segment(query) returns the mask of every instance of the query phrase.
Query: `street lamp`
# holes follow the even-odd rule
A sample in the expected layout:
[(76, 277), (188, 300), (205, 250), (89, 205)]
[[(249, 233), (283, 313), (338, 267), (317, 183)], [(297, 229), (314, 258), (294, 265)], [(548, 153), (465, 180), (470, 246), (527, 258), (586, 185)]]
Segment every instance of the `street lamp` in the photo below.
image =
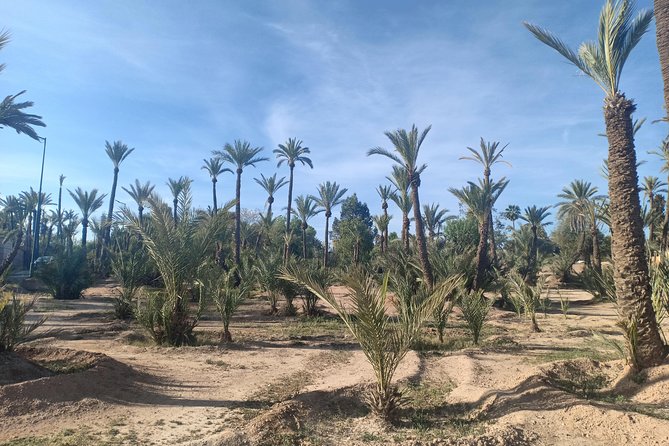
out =
[(39, 137), (43, 142), (43, 151), (41, 169), (39, 188), (38, 195), (38, 199), (36, 215), (34, 219), (33, 246), (29, 272), (30, 277), (32, 278), (34, 262), (39, 256), (39, 242), (41, 225), (42, 197), (43, 174), (44, 170), (46, 146), (47, 139)]

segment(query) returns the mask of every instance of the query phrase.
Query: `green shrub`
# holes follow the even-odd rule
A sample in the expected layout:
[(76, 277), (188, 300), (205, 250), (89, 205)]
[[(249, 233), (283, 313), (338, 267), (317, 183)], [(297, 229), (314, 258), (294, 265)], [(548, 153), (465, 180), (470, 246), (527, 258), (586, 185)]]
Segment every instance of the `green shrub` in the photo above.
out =
[(25, 324), (25, 316), (34, 307), (34, 301), (24, 303), (14, 295), (4, 290), (0, 299), (0, 352), (11, 351), (18, 345), (29, 340), (32, 332), (47, 320), (43, 318), (32, 324)]
[(278, 311), (278, 301), (282, 292), (281, 280), (277, 275), (282, 263), (282, 259), (276, 255), (275, 257), (263, 258), (258, 258), (257, 264), (254, 266), (256, 280), (259, 287), (263, 292), (270, 306), (270, 314), (276, 314)]
[(461, 310), (466, 323), (472, 334), (474, 344), (478, 345), (481, 332), (490, 309), (493, 303), (484, 297), (482, 289), (478, 291), (462, 292), (458, 301), (458, 306)]
[(119, 249), (111, 255), (111, 264), (113, 277), (120, 283), (121, 289), (118, 296), (114, 297), (114, 313), (116, 318), (121, 319), (129, 319), (134, 315), (133, 302), (137, 295), (143, 281), (149, 271), (149, 257), (142, 244), (134, 239), (125, 250)]
[(536, 285), (529, 285), (520, 274), (513, 272), (509, 276), (508, 281), (510, 292), (510, 298), (519, 316), (523, 314), (530, 320), (533, 331), (537, 332), (541, 332), (536, 320), (536, 309), (542, 307), (547, 308), (547, 300), (542, 298), (542, 294), (544, 290), (546, 281), (544, 277), (540, 276), (537, 281)]
[(234, 266), (226, 271), (221, 269), (218, 265), (213, 264), (207, 266), (203, 275), (202, 284), (206, 295), (212, 299), (215, 304), (223, 323), (224, 329), (221, 335), (221, 342), (234, 342), (229, 330), (230, 320), (240, 305), (248, 296), (252, 287), (252, 281), (248, 277), (238, 273), (238, 271)]
[(595, 301), (606, 300), (615, 301), (616, 299), (615, 285), (614, 281), (612, 268), (602, 268), (601, 274), (592, 268), (586, 268), (579, 276), (585, 290), (591, 294)]
[(136, 312), (137, 320), (150, 334), (155, 343), (162, 344), (177, 346), (195, 344), (196, 340), (194, 330), (203, 309), (204, 300), (200, 298), (198, 310), (194, 316), (190, 314), (187, 299), (172, 299), (166, 293), (162, 292), (147, 293), (145, 302), (139, 301)]
[(76, 299), (80, 298), (83, 291), (92, 284), (92, 280), (87, 263), (82, 251), (79, 249), (70, 254), (65, 252), (55, 256), (51, 263), (40, 265), (37, 269), (35, 274), (37, 278), (41, 280), (48, 289), (50, 294), (56, 299)]

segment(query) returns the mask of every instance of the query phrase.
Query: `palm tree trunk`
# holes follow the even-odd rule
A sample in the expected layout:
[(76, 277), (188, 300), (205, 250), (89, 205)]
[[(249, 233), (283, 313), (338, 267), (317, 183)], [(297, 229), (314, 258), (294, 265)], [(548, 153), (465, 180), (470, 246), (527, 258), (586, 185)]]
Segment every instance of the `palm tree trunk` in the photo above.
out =
[(326, 269), (328, 265), (329, 251), (329, 240), (328, 236), (329, 226), (329, 221), (330, 215), (326, 214), (326, 222), (325, 227), (324, 244), (323, 265)]
[(609, 143), (609, 188), (612, 234), (612, 254), (615, 266), (614, 275), (618, 305), (625, 323), (636, 325), (636, 364), (643, 368), (660, 364), (667, 352), (660, 336), (651, 299), (651, 288), (645, 249), (643, 222), (641, 218), (632, 120), (631, 116), (636, 107), (631, 100), (627, 100), (623, 94), (618, 93), (605, 99), (604, 112), (607, 136)]
[(62, 182), (61, 185), (59, 189), (58, 204), (57, 217), (58, 215), (57, 228), (57, 236), (58, 240), (62, 243), (62, 188)]
[(212, 184), (213, 204), (213, 213), (216, 214), (217, 212), (217, 203), (216, 184), (217, 181), (214, 177), (212, 180)]
[(651, 244), (654, 240), (654, 229), (655, 231), (654, 218), (655, 211), (654, 206), (654, 195), (650, 192), (649, 197), (650, 214), (649, 233), (649, 238), (648, 240)]
[(302, 225), (302, 243), (303, 259), (306, 259), (307, 255), (307, 251), (306, 234), (306, 230), (307, 226), (305, 222)]
[(488, 219), (489, 215), (485, 214), (482, 221), (479, 224), (479, 240), (477, 248), (476, 261), (476, 272), (472, 287), (473, 290), (477, 290), (482, 286), (486, 270), (488, 266), (487, 250), (487, 245), (489, 226)]
[[(25, 242), (24, 246), (28, 249), (32, 249), (32, 239), (33, 241), (32, 234), (34, 233), (33, 228), (33, 212), (31, 211), (28, 218), (27, 230), (25, 238)], [(23, 259), (24, 268), (27, 269), (30, 267), (30, 255), (27, 260), (24, 253), (24, 261)]]
[(669, 114), (669, 0), (654, 0), (654, 11), (656, 23), (656, 39), (659, 56), (664, 88), (665, 109)]
[(388, 218), (387, 203), (384, 202), (383, 208), (386, 225), (384, 230), (382, 252), (384, 253), (387, 251), (388, 247), (388, 236), (389, 238), (388, 229)]
[(409, 229), (410, 221), (407, 212), (403, 211), (403, 217), (402, 234), (401, 234), (404, 247), (405, 251), (408, 253), (410, 248), (409, 241)]
[(494, 227), (494, 223), (492, 215), (492, 210), (490, 210), (488, 218), (489, 218), (489, 229), (490, 247), (489, 245), (490, 251), (490, 258), (494, 266), (497, 266), (497, 254), (495, 238)]
[(240, 267), (241, 261), (240, 253), (241, 245), (241, 205), (240, 201), (241, 191), (241, 181), (242, 169), (237, 169), (236, 192), (235, 217), (235, 252), (234, 250), (235, 264)]
[(434, 279), (431, 265), (429, 261), (426, 239), (424, 231), (422, 217), (420, 213), (420, 205), (417, 180), (414, 180), (411, 185), (411, 198), (413, 203), (416, 237), (418, 244), (419, 257), (423, 271), (424, 278), (427, 289), (431, 290), (434, 283)]
[(83, 219), (82, 217), (82, 250), (84, 258), (86, 258), (87, 252), (87, 245), (86, 247), (87, 241), (87, 240), (88, 218), (84, 217)]
[(529, 284), (534, 285), (536, 284), (537, 273), (536, 268), (537, 259), (538, 229), (534, 224), (531, 228), (532, 234), (532, 239), (528, 261), (528, 271), (527, 275), (526, 280)]
[[(114, 167), (114, 174), (109, 203), (107, 218), (107, 224), (103, 226), (102, 240), (104, 243), (104, 245), (109, 245), (110, 241), (111, 223), (112, 225), (113, 214), (117, 184), (119, 169), (118, 167)], [(104, 224), (104, 219), (100, 221)]]
[(175, 197), (173, 200), (173, 216), (175, 227), (177, 223), (177, 215), (178, 201), (178, 197)]
[(143, 210), (144, 210), (143, 206), (139, 206), (138, 209), (138, 213), (140, 225), (143, 225)]
[(289, 240), (288, 235), (291, 231), (290, 226), (291, 211), (292, 199), (293, 186), (294, 174), (294, 165), (290, 165), (289, 185), (288, 194), (288, 201), (286, 219), (286, 242), (284, 248), (284, 263), (287, 263), (289, 255), (289, 250), (290, 248), (288, 240)]
[(591, 228), (592, 248), (593, 266), (595, 270), (599, 273), (601, 273), (601, 257), (599, 243), (597, 226), (593, 226), (592, 230)]

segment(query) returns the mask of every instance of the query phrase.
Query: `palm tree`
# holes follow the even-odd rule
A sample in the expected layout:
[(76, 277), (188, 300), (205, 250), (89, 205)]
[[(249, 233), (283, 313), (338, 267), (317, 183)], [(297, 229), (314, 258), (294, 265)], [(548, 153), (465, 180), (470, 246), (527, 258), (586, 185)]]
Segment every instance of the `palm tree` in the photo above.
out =
[(417, 127), (413, 125), (409, 132), (403, 129), (385, 132), (386, 137), (390, 140), (394, 148), (394, 152), (378, 147), (369, 150), (367, 155), (382, 155), (388, 157), (404, 169), (407, 173), (411, 190), (411, 199), (413, 207), (419, 256), (426, 285), (429, 291), (434, 284), (434, 279), (431, 265), (429, 261), (425, 234), (424, 233), (418, 189), (421, 183), (420, 176), (427, 166), (418, 164), (418, 157), (420, 148), (431, 127), (430, 125), (419, 134)]
[(329, 234), (329, 220), (332, 215), (332, 208), (340, 204), (343, 200), (342, 198), (348, 190), (347, 188), (340, 189), (340, 186), (335, 182), (328, 181), (320, 184), (318, 189), (319, 195), (318, 197), (311, 197), (317, 205), (321, 207), (321, 211), (325, 212), (326, 221), (325, 226), (324, 245), (323, 262), (323, 266), (327, 267), (328, 263), (329, 253), (328, 232)]
[[(392, 192), (392, 188), (388, 185), (379, 185), (376, 190), (378, 194), (382, 201), (382, 208), (385, 220), (389, 222), (390, 220), (387, 209), (388, 209), (388, 200), (391, 199)], [(385, 231), (381, 234), (382, 238), (381, 252), (385, 252), (387, 250), (388, 238), (388, 225), (385, 225)]]
[(609, 183), (610, 211), (612, 231), (612, 255), (615, 260), (615, 279), (617, 299), (623, 318), (623, 324), (636, 330), (636, 346), (632, 362), (642, 368), (660, 364), (667, 353), (659, 332), (651, 298), (651, 287), (645, 250), (644, 230), (638, 193), (638, 176), (636, 168), (636, 154), (634, 146), (632, 115), (636, 108), (634, 102), (626, 98), (619, 88), (622, 70), (629, 55), (648, 29), (653, 17), (652, 11), (642, 10), (633, 18), (632, 3), (628, 0), (607, 0), (600, 15), (598, 41), (582, 43), (578, 53), (570, 49), (557, 37), (548, 31), (526, 23), (526, 27), (542, 42), (553, 48), (598, 84), (605, 91), (604, 113), (609, 149), (608, 155), (610, 174)]
[[(510, 168), (511, 164), (506, 161), (501, 159), (503, 152), (508, 144), (499, 149), (500, 142), (486, 142), (481, 136), (480, 143), (480, 151), (467, 146), (472, 156), (466, 156), (460, 157), (460, 160), (469, 160), (477, 162), (483, 166), (483, 178), (484, 182), (490, 182), (491, 169), (494, 164), (499, 163), (507, 164)], [(490, 226), (489, 230), (490, 242), (490, 251), (493, 264), (497, 264), (497, 258), (494, 228), (494, 221), (492, 215), (492, 207), (489, 211), (490, 215), (488, 219)]]
[(376, 215), (372, 217), (374, 223), (380, 235), (380, 241), (381, 251), (384, 252), (387, 250), (387, 242), (388, 244), (387, 236), (389, 224), (393, 216), (386, 214), (382, 214), (380, 215)]
[(238, 267), (241, 263), (240, 255), (241, 245), (241, 205), (240, 201), (241, 193), (241, 178), (244, 168), (251, 166), (255, 167), (257, 163), (268, 160), (268, 158), (258, 156), (263, 149), (262, 147), (258, 147), (252, 148), (249, 142), (240, 140), (235, 140), (233, 145), (226, 143), (222, 151), (217, 151), (211, 152), (216, 156), (220, 157), (223, 161), (232, 164), (236, 169), (237, 179), (236, 179), (235, 230), (235, 263)]
[(393, 166), (393, 172), (390, 177), (386, 177), (396, 189), (395, 191), (391, 193), (390, 198), (398, 207), (402, 213), (402, 225), (401, 238), (405, 251), (408, 252), (410, 240), (409, 241), (410, 221), (409, 214), (412, 210), (413, 204), (409, 196), (409, 182), (407, 172), (399, 166)]
[[(302, 146), (302, 141), (295, 138), (289, 138), (285, 144), (279, 144), (278, 149), (272, 150), (278, 160), (277, 167), (279, 167), (285, 162), (288, 166), (290, 170), (289, 180), (288, 201), (286, 219), (286, 241), (291, 237), (287, 236), (290, 232), (290, 224), (293, 188), (294, 182), (294, 168), (297, 162), (306, 165), (313, 169), (313, 165), (311, 159), (304, 155), (310, 154), (310, 148)], [(288, 262), (289, 246), (286, 243), (284, 250), (284, 262)]]
[(62, 173), (59, 177), (59, 191), (58, 198), (57, 219), (58, 217), (57, 224), (57, 237), (59, 241), (62, 241), (62, 223), (63, 219), (62, 214), (62, 189), (63, 183), (66, 178)]
[(89, 192), (77, 187), (74, 192), (67, 190), (79, 208), (81, 213), (82, 233), (82, 245), (84, 258), (86, 254), (87, 231), (89, 223), (89, 216), (103, 205), (106, 194), (98, 195), (98, 189), (93, 189)]
[(212, 183), (213, 209), (213, 213), (217, 213), (218, 208), (217, 205), (217, 200), (216, 185), (218, 176), (225, 172), (233, 173), (231, 169), (225, 168), (224, 169), (222, 160), (218, 157), (213, 157), (209, 159), (203, 159), (204, 165), (200, 168), (207, 171), (210, 176)]
[(101, 220), (101, 224), (103, 229), (102, 237), (105, 244), (108, 244), (110, 240), (110, 234), (114, 208), (116, 191), (120, 164), (134, 151), (134, 148), (130, 148), (121, 141), (115, 141), (111, 144), (107, 141), (105, 141), (105, 152), (112, 162), (114, 167), (113, 181), (110, 196), (107, 218), (107, 225), (105, 226)]
[[(669, 136), (663, 140), (663, 141), (659, 148), (648, 153), (658, 156), (662, 162), (661, 172), (667, 173), (669, 183)], [(661, 230), (661, 239), (660, 244), (661, 252), (664, 253), (669, 246), (669, 192), (665, 201), (666, 208), (665, 209), (665, 215)]]
[(519, 206), (514, 204), (507, 206), (507, 207), (502, 214), (503, 218), (504, 218), (512, 222), (512, 228), (515, 232), (515, 221), (519, 219), (521, 214), (521, 210)]
[(654, 8), (656, 23), (656, 39), (660, 62), (664, 88), (665, 110), (669, 111), (669, 0), (654, 0)]
[(533, 285), (536, 281), (537, 254), (538, 242), (538, 229), (551, 224), (551, 222), (543, 222), (552, 213), (548, 212), (551, 206), (547, 206), (539, 208), (535, 205), (527, 207), (524, 211), (524, 214), (520, 216), (520, 219), (528, 223), (532, 233), (532, 239), (529, 252), (528, 263), (528, 277), (525, 278)]
[(323, 209), (317, 209), (318, 205), (314, 198), (310, 196), (299, 195), (295, 201), (295, 209), (292, 210), (296, 217), (300, 219), (302, 232), (302, 244), (303, 258), (307, 258), (306, 231), (308, 227), (308, 220), (319, 213), (323, 211)]
[(449, 191), (465, 205), (478, 221), (479, 225), (479, 240), (477, 248), (476, 261), (476, 274), (472, 286), (472, 290), (478, 290), (482, 287), (485, 280), (485, 274), (489, 267), (488, 250), (488, 232), (490, 228), (489, 217), (490, 219), (490, 210), (508, 184), (508, 180), (503, 178), (497, 182), (489, 182), (479, 181), (479, 185), (469, 181), (468, 186), (461, 189), (449, 188)]
[(184, 191), (190, 184), (192, 180), (186, 176), (182, 176), (176, 180), (169, 177), (167, 184), (169, 188), (173, 198), (173, 219), (175, 226), (178, 222), (178, 211), (179, 199)]
[(79, 225), (80, 221), (74, 210), (68, 210), (63, 212), (63, 221), (68, 223), (63, 225), (63, 236), (66, 240), (67, 246), (67, 251), (68, 255), (71, 255), (73, 250), (73, 239)]
[(268, 215), (272, 215), (272, 205), (274, 201), (274, 196), (277, 191), (288, 183), (284, 177), (277, 179), (277, 175), (275, 172), (271, 177), (265, 177), (262, 173), (260, 179), (254, 177), (254, 181), (262, 187), (268, 195), (267, 201), (268, 209)]
[(647, 197), (649, 202), (649, 212), (650, 216), (649, 231), (649, 241), (651, 244), (654, 240), (655, 226), (655, 217), (657, 213), (655, 208), (656, 198), (659, 194), (668, 192), (666, 188), (667, 184), (659, 179), (658, 177), (652, 176), (646, 176), (644, 179), (641, 190), (643, 190), (645, 197)]
[(433, 202), (432, 204), (423, 206), (423, 215), (424, 221), (429, 237), (432, 239), (440, 233), (442, 226), (447, 219), (446, 215), (449, 209), (439, 209), (439, 204)]
[[(586, 233), (594, 227), (596, 232), (593, 236), (593, 243), (597, 238), (596, 227), (597, 224), (596, 219), (589, 218), (595, 215), (593, 211), (595, 201), (605, 197), (597, 195), (598, 189), (589, 182), (582, 180), (573, 180), (568, 187), (564, 187), (558, 197), (563, 200), (555, 205), (558, 209), (557, 217), (561, 219), (566, 219), (572, 230), (579, 234), (579, 240), (577, 252), (574, 262), (581, 256), (585, 257), (584, 252)], [(598, 249), (598, 246), (593, 246), (593, 250)]]
[(149, 180), (145, 184), (141, 184), (137, 178), (134, 185), (132, 183), (129, 190), (122, 186), (122, 188), (136, 203), (138, 207), (138, 212), (139, 222), (143, 225), (143, 215), (144, 207), (154, 190), (155, 186), (150, 184)]

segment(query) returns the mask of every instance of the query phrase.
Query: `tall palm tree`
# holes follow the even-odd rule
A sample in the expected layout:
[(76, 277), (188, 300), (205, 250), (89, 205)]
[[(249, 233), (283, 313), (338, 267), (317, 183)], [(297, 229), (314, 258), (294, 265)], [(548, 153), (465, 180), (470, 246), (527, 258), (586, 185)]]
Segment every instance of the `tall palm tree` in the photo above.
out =
[(102, 194), (98, 196), (98, 190), (93, 188), (90, 192), (82, 190), (79, 186), (74, 192), (67, 190), (79, 208), (81, 213), (82, 233), (82, 246), (84, 258), (86, 255), (87, 231), (89, 223), (89, 216), (103, 205), (106, 194)]
[[(382, 208), (384, 217), (387, 222), (391, 221), (388, 214), (388, 200), (391, 199), (392, 192), (392, 188), (388, 185), (379, 185), (376, 190), (382, 202)], [(382, 240), (381, 251), (384, 252), (387, 250), (388, 238), (388, 225), (385, 225), (385, 231), (381, 234)]]
[(217, 200), (216, 185), (218, 180), (218, 176), (225, 172), (233, 173), (231, 169), (225, 168), (224, 169), (222, 160), (218, 157), (213, 157), (209, 159), (203, 159), (204, 165), (200, 168), (207, 171), (210, 176), (212, 183), (213, 209), (213, 213), (217, 213), (218, 208), (217, 205)]
[[(489, 184), (490, 180), (491, 170), (493, 165), (499, 163), (507, 164), (510, 168), (511, 164), (502, 159), (504, 151), (508, 144), (500, 148), (500, 142), (486, 142), (481, 136), (480, 143), (480, 151), (467, 146), (467, 149), (472, 155), (460, 157), (460, 160), (469, 160), (474, 161), (482, 165), (483, 169), (483, 181)], [(490, 226), (489, 230), (490, 244), (490, 251), (493, 264), (497, 264), (497, 258), (494, 228), (494, 221), (492, 215), (492, 207), (489, 211), (490, 215), (488, 219)]]
[(57, 219), (58, 217), (57, 224), (57, 236), (58, 240), (62, 242), (62, 224), (63, 220), (62, 209), (62, 191), (63, 183), (66, 178), (62, 173), (59, 177), (59, 189), (58, 198)]
[(267, 200), (268, 210), (268, 215), (272, 215), (272, 205), (274, 201), (274, 196), (277, 191), (288, 183), (284, 177), (277, 179), (277, 175), (275, 172), (271, 177), (265, 177), (262, 173), (260, 179), (254, 177), (254, 181), (258, 184), (264, 189), (268, 196)]
[(423, 206), (423, 215), (425, 226), (428, 232), (428, 236), (432, 239), (439, 234), (443, 225), (447, 218), (448, 209), (440, 209), (438, 203), (431, 203), (433, 204)]
[(372, 217), (374, 223), (380, 235), (380, 243), (381, 251), (384, 252), (387, 250), (387, 242), (388, 244), (387, 236), (389, 224), (393, 216), (386, 214), (382, 214), (380, 215), (376, 215)]
[(509, 183), (503, 177), (500, 181), (487, 183), (480, 180), (478, 185), (470, 181), (467, 186), (461, 189), (449, 188), (449, 190), (461, 203), (465, 205), (476, 218), (479, 225), (479, 242), (477, 247), (476, 262), (476, 274), (472, 286), (472, 290), (478, 290), (482, 287), (485, 280), (485, 275), (489, 267), (488, 248), (487, 244), (489, 239), (488, 234), (490, 227), (489, 221), (490, 215), (489, 211)]
[(551, 224), (552, 223), (543, 221), (552, 214), (549, 212), (550, 206), (541, 207), (539, 208), (535, 205), (526, 207), (523, 214), (519, 218), (528, 223), (532, 233), (532, 239), (529, 252), (528, 261), (528, 276), (526, 279), (532, 284), (536, 283), (537, 252), (538, 248), (538, 229)]
[(392, 152), (380, 147), (373, 148), (368, 151), (368, 155), (382, 155), (392, 160), (407, 172), (411, 193), (411, 198), (414, 214), (416, 236), (420, 260), (426, 286), (429, 291), (435, 283), (432, 268), (429, 260), (421, 213), (421, 209), (418, 189), (421, 182), (420, 176), (427, 166), (425, 164), (419, 165), (418, 158), (420, 148), (431, 127), (430, 125), (420, 133), (414, 124), (410, 130), (400, 129), (393, 131), (386, 131), (385, 135), (391, 141), (394, 151)]
[(192, 180), (186, 176), (182, 176), (177, 179), (168, 178), (168, 182), (166, 183), (168, 186), (172, 195), (173, 201), (173, 219), (175, 226), (178, 222), (178, 213), (179, 199), (184, 191), (190, 184)]
[[(310, 148), (302, 146), (303, 142), (294, 138), (289, 138), (285, 144), (279, 144), (277, 149), (274, 149), (273, 152), (278, 160), (277, 167), (279, 167), (285, 162), (288, 166), (290, 170), (289, 180), (288, 199), (286, 218), (286, 240), (289, 240), (291, 212), (293, 187), (294, 185), (294, 168), (297, 162), (306, 165), (313, 169), (313, 165), (311, 159), (305, 155), (310, 154)], [(287, 242), (284, 248), (284, 262), (288, 262), (289, 246)]]
[(73, 249), (73, 239), (79, 225), (80, 221), (75, 211), (71, 210), (63, 211), (63, 222), (67, 224), (63, 224), (63, 237), (65, 238), (67, 245), (67, 253), (71, 256)]
[(669, 114), (669, 0), (654, 0), (654, 8), (656, 23), (656, 40), (659, 56), (663, 80), (664, 92), (665, 109)]
[(519, 206), (511, 204), (513, 205), (508, 205), (506, 209), (502, 213), (503, 218), (508, 219), (512, 224), (512, 228), (515, 232), (515, 221), (519, 219), (521, 214), (521, 210)]
[(604, 110), (607, 137), (609, 142), (609, 190), (612, 233), (612, 255), (615, 260), (615, 280), (617, 300), (626, 326), (635, 327), (637, 345), (632, 362), (642, 368), (660, 364), (667, 353), (659, 332), (651, 298), (651, 287), (645, 250), (644, 230), (638, 192), (638, 176), (636, 168), (636, 154), (634, 146), (632, 114), (637, 106), (618, 89), (622, 70), (630, 53), (648, 29), (653, 17), (652, 11), (642, 10), (634, 18), (632, 1), (627, 0), (607, 0), (600, 15), (597, 41), (583, 43), (577, 53), (570, 49), (557, 37), (548, 31), (531, 24), (524, 25), (541, 41), (557, 51), (600, 86), (605, 93)]
[(323, 211), (323, 209), (318, 209), (318, 205), (314, 198), (310, 196), (299, 195), (295, 201), (295, 208), (292, 210), (296, 217), (300, 219), (302, 232), (302, 242), (303, 258), (307, 258), (306, 231), (308, 227), (308, 221), (314, 216)]
[(139, 222), (143, 225), (143, 213), (145, 205), (153, 192), (155, 186), (150, 184), (149, 180), (145, 184), (141, 184), (137, 178), (134, 185), (132, 184), (130, 185), (130, 189), (122, 188), (136, 203), (138, 207), (138, 212)]
[(241, 263), (240, 253), (241, 247), (241, 176), (245, 167), (254, 166), (260, 162), (269, 160), (268, 158), (258, 156), (263, 149), (262, 147), (251, 147), (250, 142), (239, 140), (235, 140), (233, 144), (226, 143), (222, 151), (212, 151), (214, 155), (220, 157), (223, 161), (231, 164), (235, 167), (237, 176), (236, 183), (235, 225), (235, 262), (238, 267)]
[(116, 191), (120, 164), (134, 151), (134, 148), (130, 148), (121, 141), (114, 141), (112, 144), (105, 140), (105, 152), (112, 162), (114, 167), (113, 174), (113, 181), (110, 196), (106, 225), (105, 226), (101, 220), (101, 225), (103, 229), (102, 237), (105, 244), (109, 244), (110, 240), (110, 234), (114, 208)]
[[(658, 156), (662, 162), (661, 172), (667, 173), (669, 183), (669, 136), (663, 140), (663, 141), (658, 149), (647, 152), (651, 154)], [(669, 246), (669, 193), (667, 193), (665, 204), (666, 205), (665, 212), (665, 217), (661, 229), (661, 239), (660, 244), (661, 252), (664, 253)]]
[(667, 192), (667, 183), (661, 181), (658, 177), (652, 176), (645, 176), (641, 189), (644, 193), (644, 197), (648, 198), (649, 204), (650, 221), (649, 226), (649, 241), (651, 244), (654, 240), (655, 232), (655, 220), (656, 212), (655, 205), (657, 196)]
[(319, 197), (312, 197), (315, 203), (323, 209), (320, 210), (325, 212), (326, 221), (325, 226), (324, 245), (323, 262), (323, 266), (327, 268), (329, 255), (329, 242), (328, 238), (329, 228), (329, 220), (332, 215), (332, 209), (343, 202), (343, 197), (348, 190), (347, 188), (340, 189), (340, 186), (335, 182), (328, 181), (319, 185), (318, 189)]
[(411, 212), (413, 205), (409, 195), (409, 180), (406, 170), (399, 166), (395, 165), (391, 176), (387, 178), (395, 188), (396, 190), (391, 193), (390, 198), (398, 207), (402, 213), (402, 225), (401, 238), (405, 251), (408, 252), (410, 242), (409, 238), (410, 226), (410, 222), (409, 213)]

